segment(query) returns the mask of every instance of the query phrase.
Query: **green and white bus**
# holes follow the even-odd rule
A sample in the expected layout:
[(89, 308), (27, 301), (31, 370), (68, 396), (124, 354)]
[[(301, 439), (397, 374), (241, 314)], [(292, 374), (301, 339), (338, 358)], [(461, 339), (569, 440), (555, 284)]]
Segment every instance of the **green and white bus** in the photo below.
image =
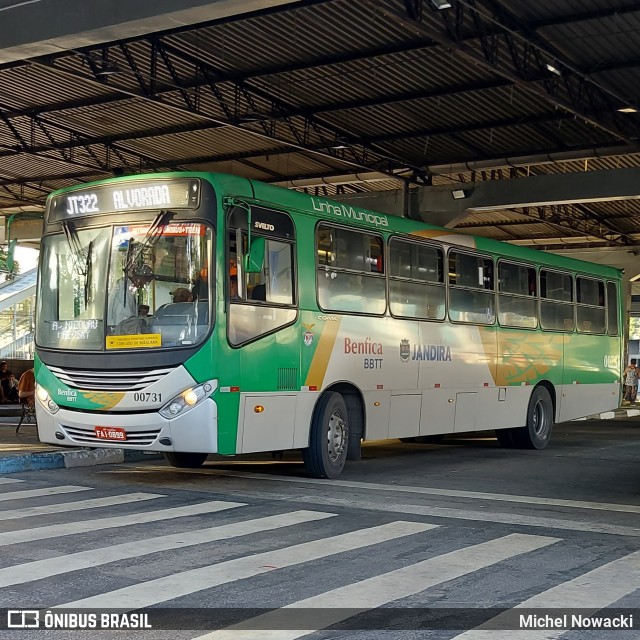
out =
[(180, 467), (200, 467), (209, 454), (230, 455), (300, 449), (311, 476), (335, 479), (348, 459), (358, 459), (362, 440), (402, 439), (423, 442), (456, 432), (495, 431), (502, 446), (542, 449), (549, 441), (554, 424), (619, 406), (622, 352), (621, 272), (615, 269), (481, 238), (229, 175), (202, 173), (167, 173), (118, 178), (56, 192), (48, 198), (39, 268), (36, 339), (37, 421), (41, 441), (57, 445), (120, 448), (163, 452), (170, 463)]

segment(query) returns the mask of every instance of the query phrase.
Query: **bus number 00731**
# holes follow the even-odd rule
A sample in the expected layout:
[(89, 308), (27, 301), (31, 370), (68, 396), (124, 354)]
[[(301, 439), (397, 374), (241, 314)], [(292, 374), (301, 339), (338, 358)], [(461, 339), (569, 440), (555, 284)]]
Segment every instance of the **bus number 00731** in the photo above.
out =
[(153, 403), (162, 401), (162, 393), (152, 393), (148, 392), (144, 393), (142, 392), (138, 392), (133, 394), (133, 400), (136, 402), (153, 402)]

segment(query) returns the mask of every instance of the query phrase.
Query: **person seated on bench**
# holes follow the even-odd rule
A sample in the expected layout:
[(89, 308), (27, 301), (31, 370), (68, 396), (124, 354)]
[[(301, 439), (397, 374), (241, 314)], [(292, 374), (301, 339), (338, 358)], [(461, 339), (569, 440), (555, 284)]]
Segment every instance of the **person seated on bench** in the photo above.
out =
[(0, 383), (3, 393), (3, 402), (11, 402), (18, 403), (18, 395), (16, 387), (17, 386), (17, 382), (11, 371), (8, 369), (8, 365), (6, 361), (0, 361)]
[(35, 381), (34, 368), (32, 367), (24, 372), (20, 378), (18, 385), (18, 394), (20, 401), (28, 406), (32, 407), (34, 406), (35, 392)]

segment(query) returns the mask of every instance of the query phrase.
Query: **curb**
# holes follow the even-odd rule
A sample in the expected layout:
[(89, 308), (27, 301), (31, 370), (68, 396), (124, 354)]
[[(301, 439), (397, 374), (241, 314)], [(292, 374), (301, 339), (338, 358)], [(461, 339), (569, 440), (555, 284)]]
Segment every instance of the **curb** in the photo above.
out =
[(75, 450), (9, 455), (0, 457), (0, 474), (4, 474), (38, 470), (48, 470), (64, 468), (72, 468), (92, 466), (106, 464), (115, 464), (127, 462), (132, 462), (149, 459), (162, 459), (162, 455), (155, 452), (147, 452), (135, 450), (113, 449), (73, 449)]
[(597, 420), (606, 420), (620, 418), (636, 417), (640, 415), (640, 409), (625, 408), (621, 408), (614, 411), (609, 411), (593, 415), (572, 420), (572, 422), (578, 421)]
[(596, 419), (608, 419), (630, 417), (634, 417), (640, 415), (640, 409), (631, 408), (625, 409), (618, 409), (617, 411), (613, 411), (602, 413), (596, 416), (595, 415)]

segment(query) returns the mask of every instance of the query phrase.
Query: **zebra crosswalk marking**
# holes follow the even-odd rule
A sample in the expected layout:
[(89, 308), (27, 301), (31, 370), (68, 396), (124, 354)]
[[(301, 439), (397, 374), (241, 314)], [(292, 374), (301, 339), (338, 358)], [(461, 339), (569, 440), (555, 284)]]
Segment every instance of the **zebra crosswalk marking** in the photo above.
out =
[(17, 483), (23, 483), (24, 481), (19, 479), (9, 478), (0, 478), (0, 485), (6, 484)]
[(55, 513), (62, 511), (66, 512), (126, 504), (159, 498), (164, 496), (157, 494), (137, 493), (136, 493), (79, 501), (52, 504), (35, 507), (30, 507), (0, 512), (0, 520), (8, 520)]
[(18, 500), (22, 500), (30, 498), (57, 495), (92, 490), (92, 487), (85, 487), (69, 485), (64, 486), (50, 487), (19, 491), (14, 491), (0, 494), (0, 501)]
[(69, 608), (101, 608), (107, 602), (110, 608), (132, 610), (150, 606), (224, 584), (330, 556), (434, 529), (437, 525), (412, 522), (397, 521), (391, 523), (315, 540), (277, 550), (260, 553), (174, 574), (80, 600), (55, 606)]
[(243, 503), (216, 501), (195, 504), (121, 516), (116, 516), (48, 526), (35, 528), (24, 529), (0, 534), (0, 547), (3, 546), (88, 532), (168, 520), (175, 518), (213, 513), (247, 505)]
[[(402, 568), (335, 589), (295, 602), (277, 610), (253, 618), (246, 622), (200, 636), (194, 640), (253, 640), (258, 637), (262, 640), (293, 640), (341, 621), (358, 613), (379, 607), (389, 602), (414, 595), (426, 589), (473, 572), (521, 554), (531, 552), (558, 542), (559, 538), (520, 534), (513, 534), (440, 555)], [(290, 630), (291, 609), (322, 609), (322, 627), (302, 630)], [(278, 619), (283, 621), (279, 628)]]
[[(517, 605), (514, 609), (556, 609), (560, 606), (563, 610), (574, 609), (581, 609), (581, 615), (597, 612), (638, 589), (640, 582), (640, 551), (625, 556), (542, 592)], [(509, 630), (483, 629), (482, 625), (457, 636), (451, 640), (493, 640), (497, 637), (510, 638), (515, 637), (519, 640), (554, 640), (569, 631), (565, 629), (520, 629), (516, 632)], [(513, 613), (506, 612), (491, 619), (486, 625), (499, 626), (501, 619), (513, 621)]]
[(218, 541), (320, 520), (336, 516), (337, 514), (301, 510), (293, 512), (222, 525), (190, 532), (184, 532), (74, 553), (59, 557), (31, 562), (0, 569), (0, 588), (12, 585), (21, 584), (52, 576), (106, 564), (120, 560), (141, 557), (153, 553)]
[(640, 505), (569, 500), (543, 497), (468, 491), (460, 490), (403, 485), (396, 485), (368, 482), (344, 480), (327, 480), (312, 478), (307, 478), (224, 470), (209, 470), (212, 475), (230, 476), (256, 480), (263, 480), (275, 482), (312, 485), (329, 485), (335, 487), (373, 491), (377, 493), (401, 493), (480, 500), (565, 507), (581, 509), (609, 511), (627, 513), (640, 513)]

